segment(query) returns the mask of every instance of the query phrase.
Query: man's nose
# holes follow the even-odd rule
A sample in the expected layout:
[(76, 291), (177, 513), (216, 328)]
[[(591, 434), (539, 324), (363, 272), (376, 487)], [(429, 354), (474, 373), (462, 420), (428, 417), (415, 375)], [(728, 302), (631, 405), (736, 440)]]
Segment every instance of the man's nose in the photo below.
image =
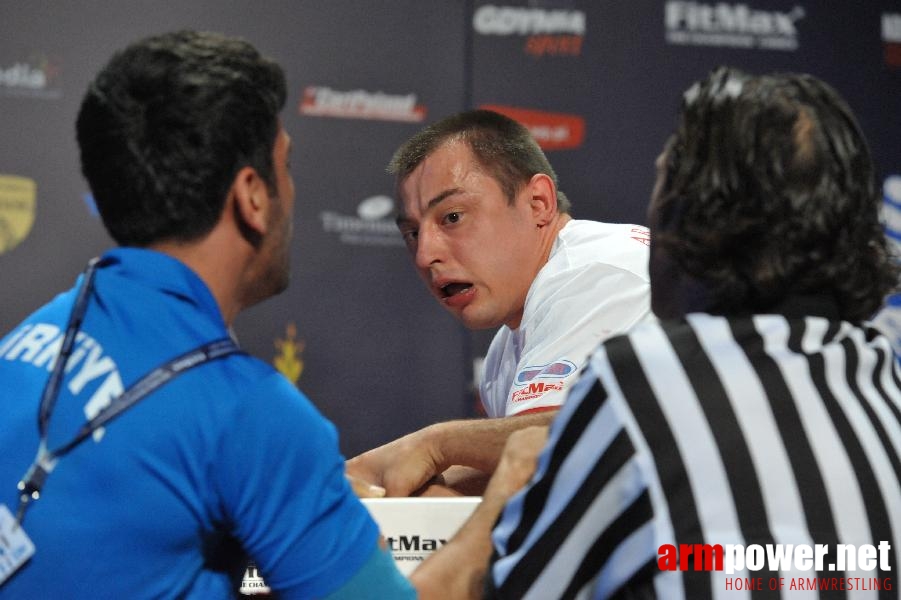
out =
[(417, 240), (417, 246), (415, 260), (417, 267), (426, 269), (435, 263), (443, 261), (443, 244), (441, 241), (439, 233), (427, 226), (422, 226), (419, 230)]

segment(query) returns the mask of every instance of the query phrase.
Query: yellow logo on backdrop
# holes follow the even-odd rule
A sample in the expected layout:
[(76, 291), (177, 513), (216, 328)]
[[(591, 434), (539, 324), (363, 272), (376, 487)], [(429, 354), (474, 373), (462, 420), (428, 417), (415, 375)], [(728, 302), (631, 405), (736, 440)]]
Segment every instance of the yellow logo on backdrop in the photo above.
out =
[(36, 182), (28, 178), (17, 176), (0, 174), (0, 255), (12, 249), (25, 239), (31, 230), (35, 219), (36, 195)]
[(296, 341), (297, 330), (295, 324), (292, 322), (286, 326), (286, 335), (285, 339), (277, 339), (274, 344), (280, 354), (276, 355), (273, 362), (276, 369), (286, 377), (291, 382), (296, 385), (302, 373), (304, 365), (302, 358), (300, 355), (304, 349), (305, 345), (303, 341)]

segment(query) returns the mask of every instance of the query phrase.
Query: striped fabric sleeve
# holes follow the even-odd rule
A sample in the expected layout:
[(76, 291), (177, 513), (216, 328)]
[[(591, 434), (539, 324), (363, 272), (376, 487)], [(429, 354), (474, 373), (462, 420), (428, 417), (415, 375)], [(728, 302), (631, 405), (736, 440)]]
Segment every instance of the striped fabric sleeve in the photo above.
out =
[(605, 597), (628, 585), (637, 573), (645, 572), (656, 556), (645, 549), (652, 547), (652, 511), (645, 481), (635, 459), (635, 449), (612, 405), (610, 393), (590, 365), (584, 371), (552, 426), (548, 444), (540, 458), (537, 471), (529, 485), (509, 502), (494, 531), (495, 554), (486, 586), (486, 598), (532, 598), (571, 597), (594, 591), (597, 597)]

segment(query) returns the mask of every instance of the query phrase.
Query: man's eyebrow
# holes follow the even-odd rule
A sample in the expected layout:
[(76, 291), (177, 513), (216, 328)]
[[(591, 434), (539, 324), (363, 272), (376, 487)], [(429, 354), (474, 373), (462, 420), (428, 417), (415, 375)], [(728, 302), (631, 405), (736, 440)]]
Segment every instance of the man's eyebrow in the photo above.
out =
[(464, 191), (462, 188), (457, 187), (448, 189), (440, 193), (428, 202), (427, 209), (430, 209), (439, 204), (447, 198), (453, 195), (455, 195)]
[[(430, 200), (427, 205), (426, 210), (430, 210), (435, 206), (439, 204), (449, 197), (464, 192), (462, 188), (457, 187), (453, 188), (450, 188), (441, 192)], [(399, 226), (409, 221), (409, 217), (402, 211), (398, 213), (398, 214), (395, 220), (396, 224)]]

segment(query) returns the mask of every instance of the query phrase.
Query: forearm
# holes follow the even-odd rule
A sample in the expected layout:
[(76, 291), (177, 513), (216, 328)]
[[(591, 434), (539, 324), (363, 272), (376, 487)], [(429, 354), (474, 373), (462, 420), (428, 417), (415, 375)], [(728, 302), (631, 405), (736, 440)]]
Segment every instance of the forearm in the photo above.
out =
[(469, 467), (490, 475), (497, 467), (505, 442), (515, 432), (534, 425), (545, 426), (552, 422), (557, 410), (511, 417), (449, 421), (429, 426), (353, 458), (347, 462), (347, 474), (352, 478), (383, 488), (388, 496), (406, 496), (419, 492), (435, 477), (456, 466)]
[(450, 421), (429, 426), (430, 443), (436, 450), (434, 454), (440, 457), (440, 464), (436, 465), (440, 473), (455, 465), (470, 467), (489, 474), (496, 469), (506, 441), (513, 432), (532, 426), (548, 426), (558, 411), (554, 410), (537, 413), (508, 417)]

